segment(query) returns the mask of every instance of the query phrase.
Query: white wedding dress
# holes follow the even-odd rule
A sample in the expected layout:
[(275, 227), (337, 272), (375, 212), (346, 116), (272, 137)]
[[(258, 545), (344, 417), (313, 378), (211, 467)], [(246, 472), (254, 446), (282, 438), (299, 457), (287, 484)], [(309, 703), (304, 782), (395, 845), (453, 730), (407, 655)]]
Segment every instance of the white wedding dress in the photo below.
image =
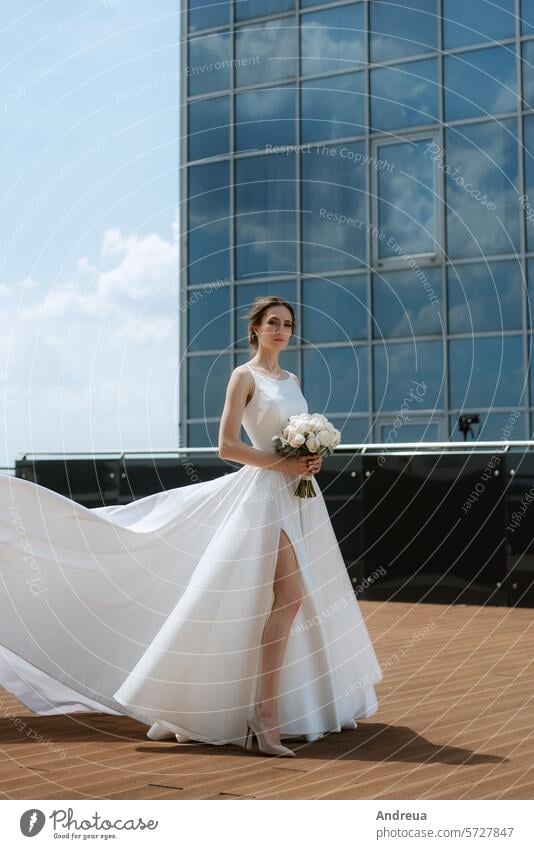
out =
[[(280, 678), (279, 703), (281, 738), (300, 737), (313, 741), (330, 731), (356, 726), (353, 719), (371, 717), (378, 709), (374, 687), (383, 677), (346, 569), (317, 480), (312, 478), (316, 496), (305, 499), (294, 496), (298, 476), (248, 465), (217, 478), (153, 494), (125, 505), (89, 509), (36, 483), (0, 475), (0, 683), (37, 714), (95, 711), (128, 715), (146, 724), (207, 743), (244, 745), (249, 708), (254, 704), (259, 670), (261, 634), (273, 602), (272, 586), (281, 528), (287, 533), (297, 555), (304, 600), (292, 624)], [(243, 424), (254, 448), (274, 452), (272, 438), (293, 414), (309, 411), (296, 377), (272, 378), (250, 367), (255, 383), (254, 395), (244, 411)]]

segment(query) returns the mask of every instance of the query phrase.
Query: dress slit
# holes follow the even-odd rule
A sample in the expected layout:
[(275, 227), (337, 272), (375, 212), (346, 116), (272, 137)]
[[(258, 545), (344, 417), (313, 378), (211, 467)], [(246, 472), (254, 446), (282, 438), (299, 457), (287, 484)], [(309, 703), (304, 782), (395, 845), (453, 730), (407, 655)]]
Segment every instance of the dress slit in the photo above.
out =
[[(291, 538), (291, 534), (286, 528), (284, 522), (282, 522), (279, 529), (278, 544), (277, 554), (275, 562), (275, 573), (277, 563), (279, 548), (280, 550), (280, 541), (282, 537), (282, 533), (285, 534), (288, 543), (292, 550), (295, 559), (301, 593), (301, 597), (303, 597), (305, 593), (305, 589), (302, 568), (296, 546)], [(273, 583), (274, 581), (274, 572), (273, 574)]]

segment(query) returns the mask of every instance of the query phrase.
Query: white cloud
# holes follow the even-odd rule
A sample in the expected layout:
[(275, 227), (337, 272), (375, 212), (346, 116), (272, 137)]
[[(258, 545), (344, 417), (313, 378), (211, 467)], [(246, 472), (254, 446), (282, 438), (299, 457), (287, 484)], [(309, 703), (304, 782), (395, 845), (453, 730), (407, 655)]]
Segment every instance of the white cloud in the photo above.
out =
[(178, 283), (178, 229), (176, 220), (171, 227), (172, 237), (169, 242), (157, 234), (124, 236), (118, 228), (111, 228), (105, 232), (101, 242), (100, 261), (96, 266), (85, 257), (79, 260), (77, 266), (78, 273), (74, 278), (56, 286), (50, 290), (45, 302), (35, 306), (36, 312), (44, 311), (49, 318), (67, 316), (74, 310), (82, 316), (103, 318), (112, 310), (130, 309), (136, 301), (138, 310), (141, 302), (149, 303), (153, 300), (162, 305), (162, 311), (166, 313), (163, 302), (167, 303), (169, 296), (176, 295)]
[(102, 256), (110, 256), (120, 251), (124, 245), (124, 241), (118, 228), (110, 228), (105, 232), (102, 242)]
[(90, 451), (171, 448), (177, 444), (178, 315), (177, 300), (178, 274), (178, 218), (171, 225), (169, 239), (155, 233), (129, 236), (114, 227), (104, 233), (98, 258), (80, 257), (72, 277), (47, 288), (38, 281), (26, 279), (14, 285), (0, 282), (0, 320), (11, 331), (0, 336), (0, 348), (5, 444), (0, 455), (0, 465), (10, 465), (21, 451)]

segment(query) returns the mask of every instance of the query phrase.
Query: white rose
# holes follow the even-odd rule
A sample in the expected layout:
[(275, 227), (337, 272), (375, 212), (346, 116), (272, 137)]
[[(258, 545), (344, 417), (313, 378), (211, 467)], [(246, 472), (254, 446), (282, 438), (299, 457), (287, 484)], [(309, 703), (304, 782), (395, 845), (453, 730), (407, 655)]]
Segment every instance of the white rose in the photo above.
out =
[(306, 440), (306, 445), (308, 449), (311, 453), (315, 453), (318, 449), (320, 447), (318, 439), (315, 435), (310, 435)]
[(298, 448), (302, 446), (303, 445), (305, 441), (305, 437), (301, 434), (297, 433), (289, 440), (289, 444), (294, 448)]
[(331, 447), (333, 442), (333, 435), (328, 429), (323, 429), (317, 434), (317, 438), (321, 446), (327, 447)]

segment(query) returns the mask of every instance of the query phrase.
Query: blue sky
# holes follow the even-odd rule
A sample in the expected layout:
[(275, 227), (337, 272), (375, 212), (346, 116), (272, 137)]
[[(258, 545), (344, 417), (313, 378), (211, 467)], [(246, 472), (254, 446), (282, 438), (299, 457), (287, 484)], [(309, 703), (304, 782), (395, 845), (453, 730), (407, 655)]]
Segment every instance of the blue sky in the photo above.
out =
[(0, 318), (0, 382), (2, 413), (1, 466), (10, 466), (23, 451), (102, 451), (171, 449), (177, 445), (179, 116), (179, 0), (159, 0), (151, 5), (137, 0), (21, 0), (3, 7), (0, 22), (3, 49), (0, 61)]

